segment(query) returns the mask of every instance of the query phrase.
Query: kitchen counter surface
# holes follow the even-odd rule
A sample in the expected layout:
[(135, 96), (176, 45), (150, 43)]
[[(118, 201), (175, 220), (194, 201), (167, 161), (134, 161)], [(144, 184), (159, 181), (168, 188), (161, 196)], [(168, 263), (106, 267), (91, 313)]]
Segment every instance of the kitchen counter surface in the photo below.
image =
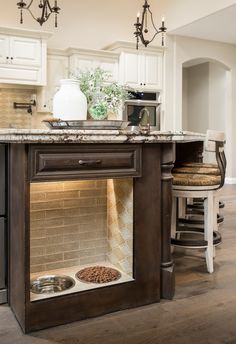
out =
[(27, 129), (19, 128), (0, 128), (0, 143), (141, 143), (176, 142), (181, 142), (204, 141), (205, 136), (204, 134), (185, 131), (170, 131), (164, 132), (156, 131), (152, 131), (148, 134), (143, 134), (138, 131), (126, 130), (78, 130), (70, 129), (72, 130), (52, 129), (37, 129), (31, 128)]

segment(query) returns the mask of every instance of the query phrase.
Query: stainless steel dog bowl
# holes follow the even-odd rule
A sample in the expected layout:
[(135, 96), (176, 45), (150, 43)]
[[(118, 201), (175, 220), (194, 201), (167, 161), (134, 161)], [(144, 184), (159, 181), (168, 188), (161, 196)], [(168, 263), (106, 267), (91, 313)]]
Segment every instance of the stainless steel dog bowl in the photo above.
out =
[(44, 294), (60, 292), (67, 290), (71, 288), (75, 285), (75, 280), (72, 278), (68, 276), (60, 275), (49, 275), (45, 276), (42, 276), (37, 278), (33, 280), (31, 280), (31, 292), (37, 294)]

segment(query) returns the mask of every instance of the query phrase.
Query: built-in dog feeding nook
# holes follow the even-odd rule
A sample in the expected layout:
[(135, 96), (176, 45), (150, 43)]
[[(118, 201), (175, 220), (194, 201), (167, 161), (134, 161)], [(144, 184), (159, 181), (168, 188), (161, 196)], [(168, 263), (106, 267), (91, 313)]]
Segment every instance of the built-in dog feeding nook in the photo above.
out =
[(128, 177), (119, 179), (90, 180), (30, 183), (30, 257), (31, 301), (60, 296), (132, 281), (133, 275), (133, 179)]

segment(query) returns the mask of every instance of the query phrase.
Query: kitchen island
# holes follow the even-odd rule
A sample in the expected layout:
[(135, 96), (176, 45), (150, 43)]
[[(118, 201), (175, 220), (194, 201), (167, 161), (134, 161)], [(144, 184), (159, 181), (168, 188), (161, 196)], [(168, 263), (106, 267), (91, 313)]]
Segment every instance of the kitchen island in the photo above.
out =
[[(98, 130), (60, 130), (38, 129), (0, 129), (0, 143), (8, 145), (9, 157), (9, 239), (10, 246), (9, 283), (9, 303), (23, 330), (27, 332), (124, 309), (157, 302), (162, 298), (172, 299), (174, 295), (174, 266), (171, 255), (170, 240), (172, 169), (176, 157), (181, 156), (186, 161), (198, 161), (201, 157), (204, 135), (186, 132), (152, 132), (144, 135), (134, 131)], [(74, 283), (70, 289), (60, 292), (42, 294), (32, 293), (32, 280), (47, 274), (54, 275), (70, 275)], [(101, 265), (117, 271), (119, 279), (102, 284), (84, 283), (78, 277), (77, 271), (88, 267), (89, 263), (92, 267)]]

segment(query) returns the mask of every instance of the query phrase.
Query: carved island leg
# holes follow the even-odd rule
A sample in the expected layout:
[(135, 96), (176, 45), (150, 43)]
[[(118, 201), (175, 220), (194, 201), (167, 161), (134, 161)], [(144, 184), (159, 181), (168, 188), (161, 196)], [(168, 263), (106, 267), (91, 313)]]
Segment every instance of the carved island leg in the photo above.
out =
[(172, 199), (172, 178), (171, 171), (173, 167), (174, 157), (174, 148), (173, 144), (166, 144), (168, 143), (162, 145), (162, 151), (161, 174), (161, 198), (161, 234), (162, 238), (161, 243), (161, 298), (172, 299), (174, 295), (175, 287), (174, 262), (173, 262), (171, 252), (171, 221)]

